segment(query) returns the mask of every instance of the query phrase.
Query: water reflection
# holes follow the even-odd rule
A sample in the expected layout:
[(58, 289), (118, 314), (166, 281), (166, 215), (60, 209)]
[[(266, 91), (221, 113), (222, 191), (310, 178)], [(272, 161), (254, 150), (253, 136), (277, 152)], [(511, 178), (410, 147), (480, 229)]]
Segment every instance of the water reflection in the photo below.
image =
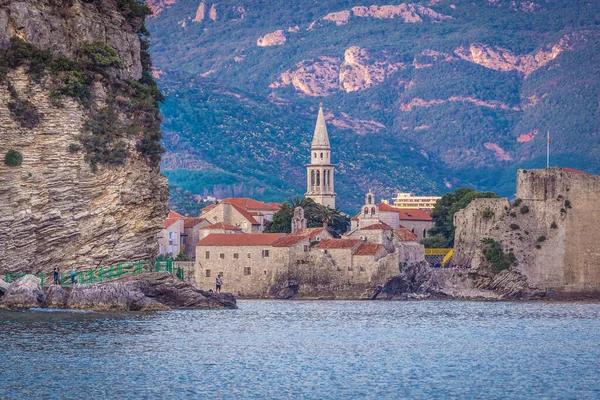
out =
[(599, 371), (600, 305), (580, 303), (540, 303), (433, 301), (413, 302), (318, 302), (240, 301), (240, 309), (223, 311), (184, 311), (148, 313), (0, 312), (0, 346), (3, 358), (0, 367), (0, 398), (245, 398), (326, 398), (355, 397), (380, 398), (600, 398)]

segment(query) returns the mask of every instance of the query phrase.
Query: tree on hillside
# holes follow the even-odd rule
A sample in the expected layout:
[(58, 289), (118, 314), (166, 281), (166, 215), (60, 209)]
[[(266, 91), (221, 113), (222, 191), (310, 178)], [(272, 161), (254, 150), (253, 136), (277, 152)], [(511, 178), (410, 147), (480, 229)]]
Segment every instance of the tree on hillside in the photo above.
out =
[(291, 222), (295, 207), (301, 207), (304, 209), (305, 217), (307, 221), (307, 227), (311, 228), (316, 227), (321, 227), (325, 222), (330, 232), (336, 237), (340, 237), (348, 228), (349, 224), (349, 220), (347, 216), (341, 214), (338, 209), (332, 209), (319, 204), (310, 199), (299, 197), (286, 200), (278, 212), (274, 214), (273, 220), (267, 222), (265, 232), (278, 233), (276, 232), (291, 233)]
[(428, 231), (429, 236), (421, 241), (427, 247), (453, 247), (455, 230), (454, 223), (454, 214), (458, 211), (468, 206), (471, 201), (476, 198), (497, 198), (498, 196), (492, 192), (479, 192), (473, 189), (467, 188), (458, 188), (455, 192), (445, 194), (436, 204), (434, 209), (430, 214), (435, 224), (433, 228)]

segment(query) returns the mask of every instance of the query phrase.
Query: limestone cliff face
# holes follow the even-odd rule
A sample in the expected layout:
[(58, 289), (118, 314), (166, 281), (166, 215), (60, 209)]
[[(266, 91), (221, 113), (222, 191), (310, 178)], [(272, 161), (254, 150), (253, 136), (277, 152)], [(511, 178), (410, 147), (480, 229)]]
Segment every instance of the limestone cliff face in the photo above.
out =
[(471, 44), (469, 48), (461, 47), (455, 50), (455, 54), (462, 59), (466, 60), (497, 71), (517, 71), (521, 73), (526, 77), (553, 60), (566, 50), (570, 50), (575, 42), (586, 39), (583, 35), (575, 34), (566, 35), (557, 42), (546, 46), (544, 48), (530, 54), (518, 55), (500, 47), (487, 45), (479, 43)]
[[(78, 144), (91, 114), (107, 106), (107, 79), (95, 78), (90, 89), (92, 96), (88, 107), (65, 95), (58, 104), (49, 96), (56, 87), (51, 76), (46, 75), (39, 82), (33, 79), (25, 66), (10, 68), (0, 83), (0, 219), (0, 273), (51, 271), (56, 264), (64, 271), (72, 266), (85, 270), (125, 260), (147, 259), (157, 255), (156, 233), (161, 229), (168, 196), (166, 180), (160, 173), (158, 165), (136, 149), (142, 133), (128, 134), (117, 132), (129, 153), (122, 165), (99, 164), (96, 173), (91, 168), (84, 151), (68, 151), (69, 145)], [(113, 75), (126, 79), (139, 80), (143, 73), (140, 51), (140, 41), (136, 32), (142, 21), (127, 21), (112, 2), (40, 1), (5, 1), (0, 4), (0, 47), (7, 48), (11, 36), (17, 36), (41, 49), (52, 49), (56, 55), (72, 57), (85, 42), (99, 42), (108, 44), (116, 50), (121, 60), (121, 68), (114, 68)], [(23, 126), (9, 109), (15, 98), (29, 102), (37, 111), (40, 120), (31, 127)], [(22, 153), (22, 165), (8, 166), (3, 158), (10, 149)], [(133, 106), (125, 99), (119, 99), (119, 122), (127, 118), (125, 112)]]
[(280, 75), (279, 79), (271, 84), (269, 88), (278, 88), (291, 85), (297, 90), (309, 96), (329, 96), (340, 90), (347, 92), (361, 91), (380, 84), (389, 76), (398, 70), (407, 67), (402, 63), (394, 62), (388, 54), (383, 52), (376, 53), (357, 46), (352, 46), (345, 50), (343, 61), (334, 57), (320, 57), (316, 59), (305, 60), (297, 64), (295, 69), (286, 71)]
[(139, 80), (142, 76), (142, 66), (140, 58), (140, 41), (137, 35), (137, 26), (143, 22), (141, 19), (127, 23), (122, 15), (117, 12), (115, 4), (106, 0), (101, 1), (87, 2), (79, 0), (36, 0), (30, 1), (7, 0), (0, 3), (0, 48), (6, 48), (9, 44), (10, 38), (15, 36), (25, 40), (38, 48), (51, 49), (61, 55), (72, 57), (77, 50), (86, 42), (104, 42), (116, 49), (123, 65), (119, 73), (121, 78)]
[(456, 232), (454, 262), (466, 266), (478, 267), (485, 264), (481, 239), (490, 238), (501, 244), (504, 251), (513, 253), (517, 263), (510, 269), (520, 272), (531, 286), (543, 289), (553, 288), (557, 293), (572, 294), (598, 294), (600, 290), (600, 254), (594, 250), (599, 239), (600, 207), (598, 197), (600, 190), (600, 177), (595, 176), (568, 169), (552, 168), (545, 170), (520, 170), (517, 177), (517, 197), (520, 201), (511, 206), (506, 199), (477, 199), (455, 215)]

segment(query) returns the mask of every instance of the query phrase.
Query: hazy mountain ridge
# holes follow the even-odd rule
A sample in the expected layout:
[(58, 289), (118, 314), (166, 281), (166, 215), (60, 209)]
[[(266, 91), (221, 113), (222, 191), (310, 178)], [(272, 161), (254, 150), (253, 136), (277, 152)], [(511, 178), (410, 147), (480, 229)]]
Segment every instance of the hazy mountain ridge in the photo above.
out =
[[(598, 172), (600, 61), (600, 4), (587, 1), (509, 1), (491, 0), (479, 5), (467, 1), (383, 2), (347, 1), (306, 2), (293, 0), (283, 7), (264, 1), (237, 1), (207, 2), (172, 0), (152, 3), (160, 12), (149, 22), (155, 66), (163, 73), (160, 83), (179, 102), (188, 103), (185, 113), (166, 103), (164, 128), (167, 138), (177, 137), (178, 145), (167, 142), (168, 155), (162, 169), (185, 168), (208, 171), (213, 164), (230, 178), (221, 181), (214, 173), (212, 186), (234, 181), (239, 185), (251, 177), (257, 188), (274, 197), (303, 192), (306, 156), (318, 97), (324, 98), (335, 155), (339, 162), (337, 186), (343, 206), (355, 206), (361, 192), (371, 184), (378, 194), (390, 196), (395, 188), (420, 192), (443, 191), (462, 183), (508, 195), (515, 191), (502, 177), (520, 165), (543, 166), (546, 130), (551, 130), (555, 160), (572, 160), (572, 166)], [(200, 99), (188, 101), (201, 87), (205, 97), (237, 104), (232, 110), (221, 108), (218, 122)], [(240, 157), (228, 156), (239, 148)]]

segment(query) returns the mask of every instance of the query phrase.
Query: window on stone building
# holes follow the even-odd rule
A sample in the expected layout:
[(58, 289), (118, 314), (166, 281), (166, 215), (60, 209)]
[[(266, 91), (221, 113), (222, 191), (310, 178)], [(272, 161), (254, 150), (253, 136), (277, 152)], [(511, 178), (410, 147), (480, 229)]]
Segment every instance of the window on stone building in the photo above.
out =
[(425, 228), (423, 230), (422, 237), (425, 238), (427, 237), (427, 232)]
[(315, 179), (316, 174), (315, 176), (315, 171), (313, 171), (315, 170), (311, 171), (311, 186), (315, 186), (316, 178)]
[(251, 258), (251, 253), (247, 253), (247, 258)]
[(316, 160), (317, 156), (317, 153), (314, 153), (314, 157)]
[(323, 159), (323, 153), (320, 153), (320, 159)]
[(371, 211), (371, 215), (374, 216), (376, 211), (374, 206), (373, 208), (372, 206)]
[(266, 258), (269, 257), (269, 250), (263, 250), (262, 252), (262, 256)]
[(348, 267), (348, 271), (353, 271), (353, 269), (352, 265), (349, 265)]
[(206, 251), (205, 254), (205, 259), (209, 259), (210, 257), (210, 251)]
[(251, 275), (251, 267), (244, 267), (244, 275), (246, 276)]
[(224, 253), (220, 253), (219, 256), (220, 259), (225, 259), (225, 254)]
[(206, 269), (205, 272), (205, 277), (211, 277), (211, 271), (210, 269)]
[(321, 179), (320, 175), (320, 171), (316, 171), (316, 186), (320, 186), (321, 185), (320, 183)]
[(328, 250), (326, 249), (325, 248), (323, 252), (325, 253), (323, 254), (328, 254)]
[(239, 254), (238, 253), (234, 253), (233, 256), (234, 259), (239, 259)]
[(304, 252), (308, 252), (308, 245), (304, 245)]
[(264, 275), (267, 275), (267, 271), (265, 270), (263, 270)]

